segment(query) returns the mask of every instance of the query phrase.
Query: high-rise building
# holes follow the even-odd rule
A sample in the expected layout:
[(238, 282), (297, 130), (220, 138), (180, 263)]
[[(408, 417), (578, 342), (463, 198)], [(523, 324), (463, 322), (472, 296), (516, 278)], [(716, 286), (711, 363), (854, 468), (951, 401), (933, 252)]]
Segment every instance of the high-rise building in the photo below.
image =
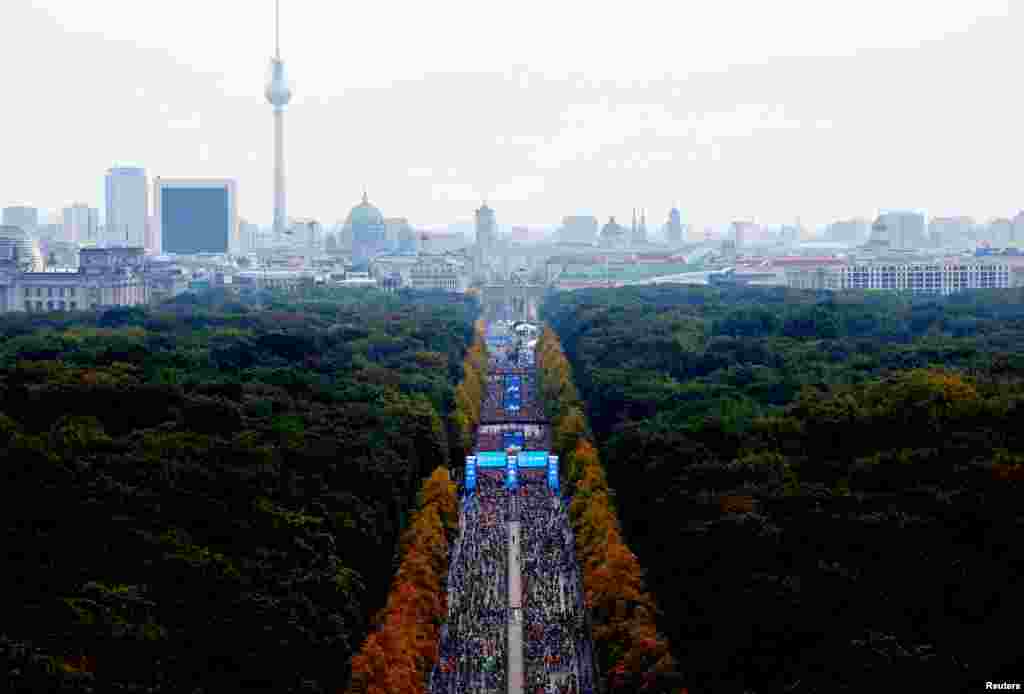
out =
[(641, 212), (640, 221), (638, 226), (636, 220), (636, 214), (634, 211), (634, 220), (631, 241), (632, 245), (644, 245), (648, 242), (645, 210)]
[(105, 241), (110, 245), (134, 247), (144, 247), (147, 219), (149, 215), (148, 202), (148, 182), (144, 169), (135, 167), (116, 167), (108, 170), (106, 177), (106, 217), (105, 221), (106, 237)]
[(756, 227), (754, 223), (746, 221), (736, 221), (732, 223), (732, 239), (735, 243), (735, 247), (737, 251), (742, 250), (746, 242), (750, 240), (755, 235)]
[(668, 221), (665, 228), (665, 234), (666, 240), (670, 243), (681, 243), (683, 240), (683, 227), (681, 221), (681, 213), (676, 207), (670, 210)]
[(156, 252), (188, 255), (206, 253), (234, 254), (239, 251), (239, 227), (237, 211), (237, 183), (230, 179), (166, 179), (158, 177), (154, 179), (154, 200), (155, 204), (154, 229)]
[(594, 245), (597, 241), (599, 229), (599, 222), (595, 216), (568, 216), (563, 219), (562, 227), (558, 231), (558, 238), (560, 243)]
[(287, 226), (284, 161), (284, 110), (292, 98), (293, 90), (286, 78), (284, 64), (280, 56), (280, 1), (275, 2), (275, 54), (270, 63), (270, 75), (265, 92), (266, 99), (273, 106), (275, 141), (274, 166), (274, 215), (273, 226), (276, 242), (280, 243)]
[(241, 218), (239, 225), (239, 251), (242, 253), (249, 253), (254, 251), (258, 246), (258, 226)]
[(62, 214), (62, 231), (64, 240), (76, 243), (93, 245), (99, 243), (99, 210), (82, 203), (75, 203), (63, 209)]
[(494, 260), (493, 255), (497, 239), (497, 225), (495, 211), (485, 203), (475, 211), (475, 259), (476, 271), (478, 275), (483, 274), (487, 265)]
[(15, 226), (21, 228), (29, 234), (33, 234), (37, 231), (39, 224), (39, 213), (37, 208), (28, 206), (11, 206), (3, 208), (2, 217), (2, 224), (6, 226)]

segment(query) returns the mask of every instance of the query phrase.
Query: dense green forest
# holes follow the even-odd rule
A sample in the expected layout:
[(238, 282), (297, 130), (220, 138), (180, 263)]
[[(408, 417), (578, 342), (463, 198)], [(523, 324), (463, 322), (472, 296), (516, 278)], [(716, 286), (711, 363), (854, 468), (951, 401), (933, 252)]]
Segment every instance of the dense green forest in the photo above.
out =
[(661, 612), (658, 620), (692, 692), (858, 692), (888, 690), (911, 682), (920, 691), (981, 691), (985, 680), (1020, 679), (1020, 646), (1015, 636), (1024, 608), (1017, 580), (1024, 568), (1022, 493), (1024, 460), (1024, 293), (1018, 290), (968, 293), (947, 298), (916, 298), (891, 294), (821, 294), (774, 289), (661, 286), (551, 294), (542, 311), (561, 338), (590, 417), (628, 541), (639, 557)]
[(102, 313), (13, 315), (0, 318), (0, 446), (3, 567), (0, 594), (0, 691), (333, 692), (348, 684), (350, 661), (384, 603), (395, 570), (399, 537), (425, 477), (462, 451), (447, 422), (477, 311), (475, 303), (445, 294), (387, 295), (373, 290), (313, 290), (258, 306), (223, 294), (184, 297), (151, 310), (119, 309)]

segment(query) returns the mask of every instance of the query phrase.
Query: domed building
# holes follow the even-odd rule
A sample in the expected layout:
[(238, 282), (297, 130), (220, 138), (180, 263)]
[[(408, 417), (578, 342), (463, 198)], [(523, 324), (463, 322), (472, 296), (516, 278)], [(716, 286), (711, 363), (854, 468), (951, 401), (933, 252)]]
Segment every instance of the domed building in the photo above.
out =
[(367, 266), (370, 260), (375, 256), (387, 250), (385, 219), (381, 212), (369, 202), (367, 195), (364, 191), (362, 201), (351, 210), (345, 222), (342, 233), (344, 238), (346, 232), (351, 233), (353, 265), (357, 267)]

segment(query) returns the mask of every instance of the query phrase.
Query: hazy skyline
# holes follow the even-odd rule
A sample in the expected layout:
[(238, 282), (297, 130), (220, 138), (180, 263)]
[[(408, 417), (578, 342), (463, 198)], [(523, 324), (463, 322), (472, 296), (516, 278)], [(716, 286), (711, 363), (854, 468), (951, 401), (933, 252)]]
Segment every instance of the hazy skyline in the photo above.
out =
[[(628, 219), (633, 207), (647, 208), (649, 227), (658, 228), (674, 203), (698, 227), (750, 216), (763, 223), (791, 222), (798, 215), (810, 226), (883, 208), (914, 207), (935, 215), (1012, 216), (1024, 203), (1012, 168), (1024, 152), (1018, 132), (1024, 104), (1015, 84), (1024, 11), (1005, 0), (868, 2), (719, 2), (699, 9), (644, 2), (603, 6), (579, 2), (502, 5), (370, 3), (352, 7), (299, 0), (283, 0), (282, 54), (296, 89), (286, 122), (289, 214), (334, 224), (357, 202), (364, 188), (384, 213), (424, 225), (467, 220), (485, 196), (503, 223), (555, 223), (571, 213)], [(240, 216), (266, 226), (272, 217), (272, 117), (262, 94), (273, 41), (273, 1), (130, 3), (107, 0), (6, 0), (0, 15), (8, 29), (0, 53), (7, 67), (5, 92), (21, 100), (7, 104), (0, 205), (29, 204), (53, 211), (78, 200), (103, 209), (103, 173), (113, 165), (139, 165), (152, 177), (230, 177), (238, 180)]]

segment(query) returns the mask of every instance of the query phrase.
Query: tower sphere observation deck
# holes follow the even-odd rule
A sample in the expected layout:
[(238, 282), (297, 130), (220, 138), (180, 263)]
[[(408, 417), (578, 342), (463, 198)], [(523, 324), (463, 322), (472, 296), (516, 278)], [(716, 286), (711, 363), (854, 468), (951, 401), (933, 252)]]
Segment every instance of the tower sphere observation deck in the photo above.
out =
[(276, 108), (282, 108), (288, 105), (291, 100), (293, 93), (291, 86), (286, 78), (284, 64), (282, 60), (278, 57), (271, 58), (270, 70), (270, 74), (265, 91), (265, 95), (268, 102)]

